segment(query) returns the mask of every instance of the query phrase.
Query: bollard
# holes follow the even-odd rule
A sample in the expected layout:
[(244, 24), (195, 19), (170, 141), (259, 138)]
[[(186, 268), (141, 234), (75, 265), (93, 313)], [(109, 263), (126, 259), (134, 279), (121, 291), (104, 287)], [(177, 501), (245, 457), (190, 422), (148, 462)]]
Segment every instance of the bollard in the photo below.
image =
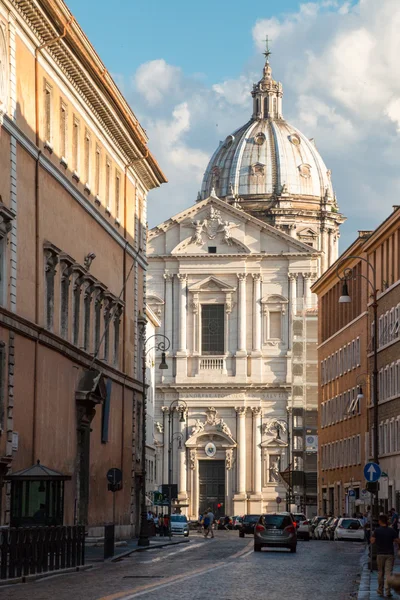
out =
[(115, 525), (113, 523), (109, 524), (105, 524), (104, 529), (104, 560), (114, 556), (115, 529)]

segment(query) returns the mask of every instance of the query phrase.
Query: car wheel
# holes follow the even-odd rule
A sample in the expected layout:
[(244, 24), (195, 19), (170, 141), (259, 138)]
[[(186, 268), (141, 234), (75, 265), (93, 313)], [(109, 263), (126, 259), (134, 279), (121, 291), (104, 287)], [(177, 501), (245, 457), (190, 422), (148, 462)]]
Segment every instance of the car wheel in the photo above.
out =
[(304, 539), (306, 540), (304, 541), (310, 541), (310, 534), (307, 534)]
[(244, 538), (245, 536), (245, 534), (241, 532), (239, 532), (239, 537)]
[(290, 552), (292, 553), (296, 553), (297, 549), (297, 546), (293, 546), (291, 547), (290, 548)]
[(254, 551), (257, 552), (261, 552), (261, 548), (263, 547), (259, 544), (254, 544)]

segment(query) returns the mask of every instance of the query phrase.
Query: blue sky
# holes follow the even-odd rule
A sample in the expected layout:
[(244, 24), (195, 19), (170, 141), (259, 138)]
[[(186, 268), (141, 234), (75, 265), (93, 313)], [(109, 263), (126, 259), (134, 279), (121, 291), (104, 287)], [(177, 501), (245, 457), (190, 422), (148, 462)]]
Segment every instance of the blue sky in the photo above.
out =
[(390, 213), (392, 205), (400, 203), (400, 62), (400, 0), (254, 0), (250, 2), (230, 0), (204, 0), (195, 4), (178, 0), (156, 0), (143, 4), (133, 0), (114, 0), (112, 4), (114, 18), (110, 19), (110, 3), (103, 0), (67, 0), (68, 5), (108, 69), (117, 82), (149, 136), (149, 146), (169, 180), (169, 184), (149, 193), (148, 215), (150, 228), (195, 203), (205, 168), (219, 141), (246, 122), (251, 114), (251, 86), (261, 77), (263, 41), (267, 33), (271, 39), (273, 76), (284, 84), (283, 114), (286, 119), (310, 138), (314, 138), (327, 167), (332, 170), (332, 179), (341, 211), (348, 219), (341, 229), (341, 250), (345, 249), (354, 239), (358, 230), (375, 228)]
[(141, 63), (163, 57), (169, 64), (179, 65), (187, 74), (201, 73), (206, 81), (213, 83), (217, 79), (234, 77), (254, 51), (251, 30), (256, 19), (270, 17), (297, 9), (300, 3), (295, 0), (254, 0), (250, 3), (236, 0), (203, 0), (199, 2), (190, 2), (182, 0), (155, 0), (146, 3), (135, 0), (112, 0), (112, 11), (116, 17), (113, 21), (107, 18), (110, 14), (110, 2), (105, 0), (67, 0), (67, 4), (110, 71), (127, 75), (132, 74)]

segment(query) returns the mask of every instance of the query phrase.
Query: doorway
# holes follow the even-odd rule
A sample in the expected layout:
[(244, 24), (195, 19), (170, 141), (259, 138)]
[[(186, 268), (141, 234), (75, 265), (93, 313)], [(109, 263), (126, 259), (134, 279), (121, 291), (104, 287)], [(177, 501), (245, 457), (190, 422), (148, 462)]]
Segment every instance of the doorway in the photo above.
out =
[[(199, 460), (199, 511), (202, 515), (209, 507), (216, 517), (225, 515), (225, 509), (224, 505), (225, 499), (225, 460)], [(219, 509), (217, 505), (221, 505)]]

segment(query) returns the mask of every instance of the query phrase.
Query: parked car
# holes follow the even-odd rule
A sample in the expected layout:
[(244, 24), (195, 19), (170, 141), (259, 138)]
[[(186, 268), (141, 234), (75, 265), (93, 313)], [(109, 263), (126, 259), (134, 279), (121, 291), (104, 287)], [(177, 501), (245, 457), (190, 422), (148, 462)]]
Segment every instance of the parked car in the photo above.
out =
[(325, 522), (322, 528), (321, 534), (320, 535), (320, 539), (323, 540), (328, 540), (328, 538), (327, 531), (329, 527), (333, 522), (335, 518), (333, 517), (329, 517)]
[(243, 520), (243, 517), (238, 516), (234, 516), (233, 519), (233, 528), (234, 530), (238, 530), (239, 529), (241, 524)]
[(326, 535), (326, 539), (332, 541), (334, 540), (334, 533), (338, 523), (339, 519), (340, 518), (335, 517), (328, 526), (325, 530)]
[(245, 515), (242, 520), (242, 522), (239, 528), (239, 537), (245, 537), (245, 534), (254, 534), (254, 528), (260, 517), (260, 515)]
[(171, 514), (171, 520), (170, 524), (171, 528), (171, 535), (183, 535), (188, 538), (189, 534), (189, 523), (185, 515)]
[(310, 536), (315, 539), (314, 533), (317, 526), (321, 520), (326, 519), (326, 517), (320, 516), (315, 516), (312, 520), (310, 524)]
[(352, 518), (340, 518), (336, 527), (334, 535), (334, 540), (349, 540), (364, 541), (365, 537), (365, 532), (361, 520)]
[(319, 540), (323, 539), (322, 538), (322, 534), (326, 523), (327, 523), (328, 519), (324, 519), (324, 518), (320, 520), (314, 530), (314, 539)]
[(309, 541), (310, 539), (310, 522), (307, 518), (303, 513), (292, 513), (292, 517), (296, 524), (297, 538), (302, 539)]
[(229, 529), (232, 530), (233, 528), (233, 522), (232, 517), (226, 516), (222, 516), (217, 520), (216, 525), (216, 529), (221, 530), (225, 529)]
[(289, 549), (294, 554), (297, 549), (297, 537), (295, 524), (290, 513), (269, 513), (260, 516), (254, 530), (254, 551), (261, 551), (262, 547), (284, 547)]

